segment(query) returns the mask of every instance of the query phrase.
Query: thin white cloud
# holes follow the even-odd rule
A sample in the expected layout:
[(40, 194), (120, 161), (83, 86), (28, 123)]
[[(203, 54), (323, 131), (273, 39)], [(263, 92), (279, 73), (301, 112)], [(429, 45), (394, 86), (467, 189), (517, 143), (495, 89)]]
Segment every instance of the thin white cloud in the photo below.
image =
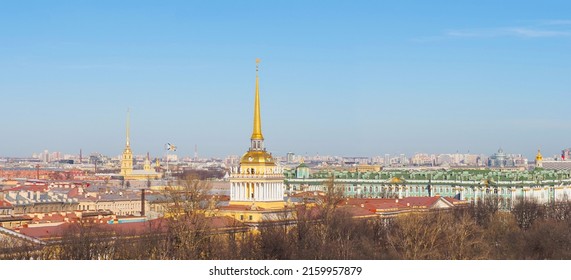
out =
[(65, 69), (85, 70), (100, 69), (129, 69), (133, 68), (123, 64), (70, 64), (68, 65), (62, 65), (61, 67)]
[(445, 33), (449, 37), (455, 37), (474, 38), (495, 37), (497, 37), (501, 35), (499, 31), (500, 30), (491, 29), (488, 29), (484, 30), (452, 30)]
[(541, 21), (540, 24), (545, 25), (571, 25), (571, 20), (543, 20), (545, 21)]
[(528, 38), (549, 37), (566, 37), (571, 35), (571, 32), (567, 31), (548, 30), (536, 29), (516, 27), (517, 28), (511, 28), (505, 29), (507, 33), (517, 36), (522, 37)]
[(421, 43), (444, 40), (454, 38), (479, 39), (509, 37), (525, 39), (556, 38), (560, 38), (571, 37), (571, 19), (551, 19), (545, 20), (527, 21), (525, 25), (519, 25), (508, 27), (482, 28), (466, 29), (451, 29), (440, 35), (434, 36), (427, 36), (414, 38), (410, 41)]
[(477, 29), (463, 30), (452, 30), (445, 33), (447, 37), (479, 38), (507, 37), (534, 38), (561, 37), (567, 37), (571, 36), (571, 31), (563, 30), (554, 30), (534, 28), (522, 27), (509, 27), (507, 28)]

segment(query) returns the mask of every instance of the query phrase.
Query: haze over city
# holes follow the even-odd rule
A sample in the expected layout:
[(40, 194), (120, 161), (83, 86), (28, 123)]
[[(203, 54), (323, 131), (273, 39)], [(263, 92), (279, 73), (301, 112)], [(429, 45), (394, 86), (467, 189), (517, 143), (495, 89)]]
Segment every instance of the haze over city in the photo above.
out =
[(260, 86), (263, 105), (262, 112), (266, 142), (274, 154), (327, 154), (359, 156), (424, 152), (493, 154), (500, 146), (507, 152), (523, 154), (531, 158), (540, 147), (544, 155), (558, 154), (567, 147), (571, 132), (568, 111), (571, 33), (570, 4), (565, 1), (543, 1), (539, 4), (519, 1), (479, 1), (475, 3), (432, 1), (424, 3), (403, 1), (393, 3), (366, 1), (357, 6), (350, 2), (320, 2), (294, 1), (271, 3), (265, 1), (219, 2), (174, 1), (160, 4), (149, 1), (105, 1), (76, 3), (53, 1), (30, 1), (25, 4), (4, 2), (0, 10), (0, 84), (3, 114), (0, 123), (4, 131), (0, 156), (26, 156), (48, 149), (66, 153), (97, 152), (112, 155), (120, 154), (124, 145), (126, 110), (131, 109), (132, 149), (138, 153), (162, 154), (165, 142), (176, 143), (180, 155), (192, 155), (196, 144), (203, 156), (222, 156), (241, 153), (248, 144), (254, 88), (254, 58), (261, 57)]

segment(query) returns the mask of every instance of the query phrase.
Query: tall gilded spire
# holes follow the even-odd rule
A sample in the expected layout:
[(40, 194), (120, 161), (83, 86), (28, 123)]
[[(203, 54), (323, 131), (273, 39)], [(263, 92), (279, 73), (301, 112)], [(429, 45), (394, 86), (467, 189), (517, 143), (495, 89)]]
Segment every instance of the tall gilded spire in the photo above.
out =
[(127, 112), (126, 129), (126, 146), (129, 147), (130, 145), (130, 109), (128, 109)]
[(256, 75), (255, 94), (254, 115), (254, 122), (253, 131), (252, 135), (251, 140), (262, 140), (264, 139), (262, 134), (261, 123), (260, 105), (259, 86), (259, 78), (258, 74), (259, 68), (259, 64), (261, 60), (259, 59), (260, 58), (256, 59)]

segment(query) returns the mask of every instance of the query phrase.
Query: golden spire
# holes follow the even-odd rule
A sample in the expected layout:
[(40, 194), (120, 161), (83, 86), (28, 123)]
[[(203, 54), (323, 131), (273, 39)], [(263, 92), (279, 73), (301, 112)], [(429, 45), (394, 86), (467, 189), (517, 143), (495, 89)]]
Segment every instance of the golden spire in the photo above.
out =
[(127, 113), (126, 130), (126, 146), (129, 147), (130, 145), (130, 109), (128, 109)]
[(259, 78), (258, 76), (259, 64), (261, 60), (259, 59), (260, 58), (256, 59), (256, 75), (255, 94), (255, 98), (254, 119), (254, 124), (253, 131), (251, 139), (254, 140), (262, 140), (264, 139), (262, 134), (261, 123), (260, 107), (259, 86)]

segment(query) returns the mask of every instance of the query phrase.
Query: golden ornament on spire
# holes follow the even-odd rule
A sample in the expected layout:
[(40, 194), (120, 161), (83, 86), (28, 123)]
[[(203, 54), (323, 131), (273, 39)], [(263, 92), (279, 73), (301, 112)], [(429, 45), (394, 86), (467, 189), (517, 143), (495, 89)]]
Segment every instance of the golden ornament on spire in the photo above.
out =
[(254, 124), (253, 131), (251, 139), (254, 140), (262, 140), (264, 139), (262, 133), (261, 125), (260, 104), (259, 88), (258, 67), (261, 60), (259, 58), (257, 59), (256, 60), (256, 76), (255, 93), (255, 97), (254, 120)]
[(538, 149), (538, 152), (536, 156), (536, 161), (542, 161), (542, 155), (540, 151), (540, 149)]

